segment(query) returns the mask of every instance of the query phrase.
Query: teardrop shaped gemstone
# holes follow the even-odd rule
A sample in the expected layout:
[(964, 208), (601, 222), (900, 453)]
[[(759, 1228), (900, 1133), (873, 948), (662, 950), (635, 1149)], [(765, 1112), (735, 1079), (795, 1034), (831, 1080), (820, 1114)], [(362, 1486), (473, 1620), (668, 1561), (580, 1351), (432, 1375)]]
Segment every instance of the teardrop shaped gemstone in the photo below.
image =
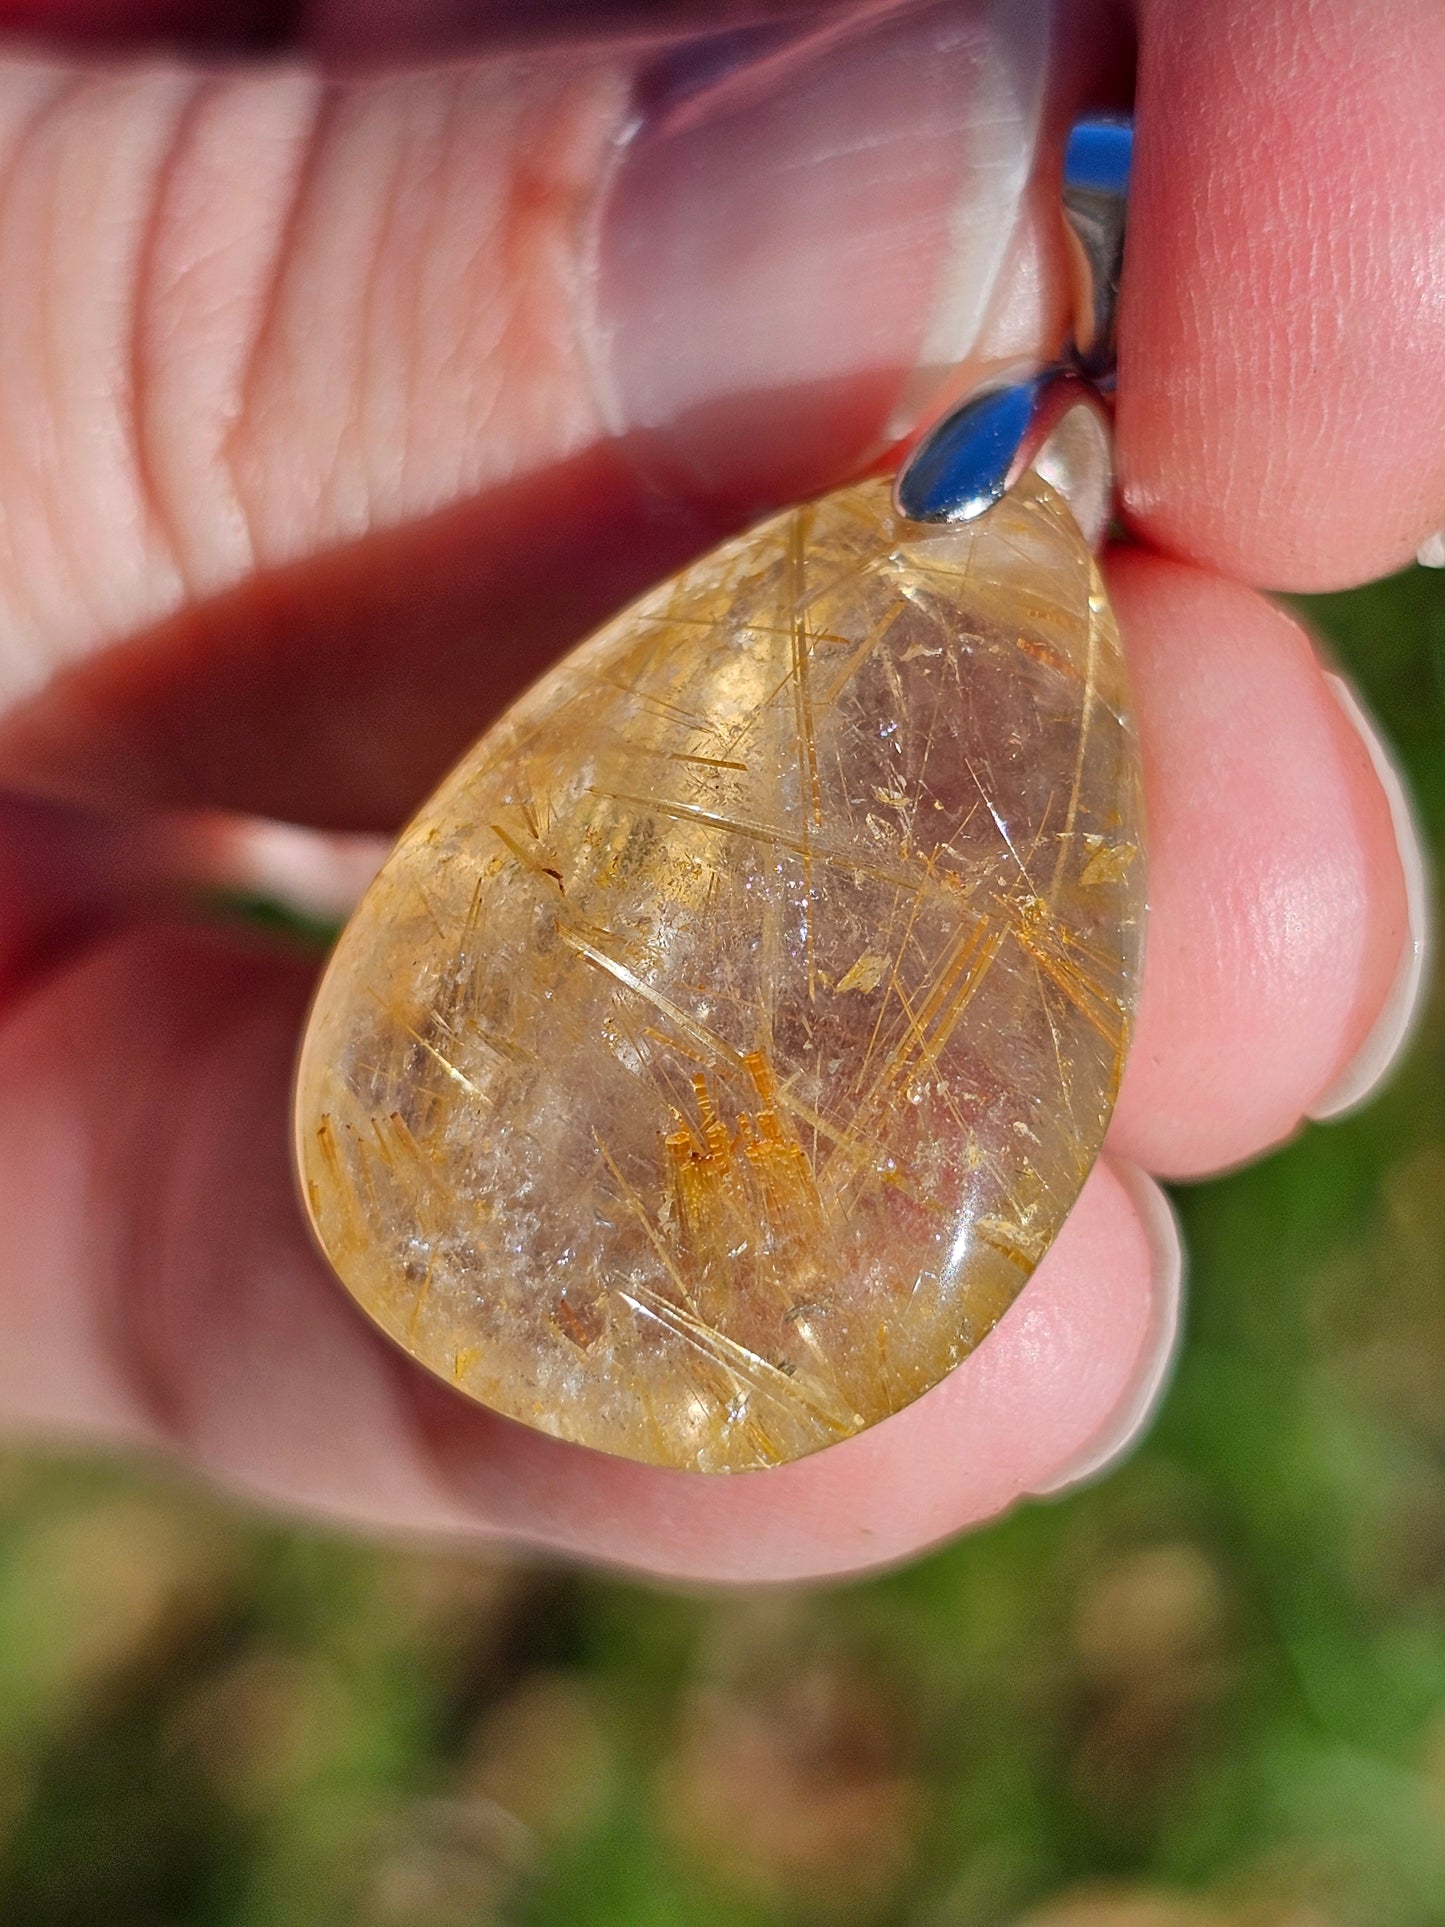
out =
[(888, 1416), (932, 1386), (984, 1338), (1020, 1290), (1069, 1210), (1099, 1149), (1120, 1077), (1135, 1002), (1144, 900), (1139, 764), (1116, 630), (1091, 557), (1062, 501), (1031, 474), (974, 525), (930, 527), (899, 518), (881, 481), (850, 488), (767, 521), (651, 592), (548, 674), (477, 745), (408, 828), (342, 937), (321, 986), (300, 1062), (296, 1125), (303, 1190), (324, 1251), (363, 1309), (418, 1361), (485, 1405), (551, 1434), (648, 1463), (718, 1472), (798, 1458)]

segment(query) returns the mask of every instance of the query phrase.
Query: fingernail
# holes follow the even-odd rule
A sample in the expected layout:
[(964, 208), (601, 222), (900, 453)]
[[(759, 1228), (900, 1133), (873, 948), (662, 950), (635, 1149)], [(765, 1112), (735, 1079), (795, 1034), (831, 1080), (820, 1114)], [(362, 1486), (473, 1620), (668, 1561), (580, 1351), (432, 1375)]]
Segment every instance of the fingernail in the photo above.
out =
[(1346, 678), (1329, 672), (1325, 677), (1345, 716), (1359, 736), (1387, 799), (1405, 883), (1407, 931), (1395, 977), (1378, 1017), (1351, 1064), (1308, 1112), (1316, 1122), (1336, 1118), (1363, 1104), (1400, 1058), (1422, 1006), (1431, 946), (1431, 881), (1426, 855), (1407, 790), (1391, 754)]
[(1420, 566), (1438, 569), (1445, 569), (1445, 528), (1435, 532), (1422, 543), (1417, 552), (1417, 561)]
[(277, 822), (236, 818), (218, 822), (210, 838), (205, 883), (258, 897), (310, 918), (339, 919), (348, 916), (387, 855), (387, 840), (368, 836), (325, 833)]
[(596, 374), (611, 426), (658, 479), (728, 500), (804, 494), (854, 467), (878, 437), (915, 367), (961, 361), (979, 335), (1023, 201), (1043, 106), (1049, 8), (1007, 0), (868, 10), (869, 17), (754, 42), (706, 43), (695, 68), (671, 60), (663, 87), (643, 91), (639, 122), (623, 153), (600, 220), (592, 289)]
[(1038, 1496), (1055, 1496), (1096, 1478), (1127, 1454), (1146, 1432), (1171, 1380), (1181, 1330), (1184, 1289), (1183, 1249), (1173, 1209), (1161, 1186), (1136, 1166), (1119, 1159), (1110, 1165), (1132, 1199), (1149, 1240), (1153, 1285), (1150, 1322), (1126, 1393), (1103, 1428), (1043, 1485), (1033, 1488)]

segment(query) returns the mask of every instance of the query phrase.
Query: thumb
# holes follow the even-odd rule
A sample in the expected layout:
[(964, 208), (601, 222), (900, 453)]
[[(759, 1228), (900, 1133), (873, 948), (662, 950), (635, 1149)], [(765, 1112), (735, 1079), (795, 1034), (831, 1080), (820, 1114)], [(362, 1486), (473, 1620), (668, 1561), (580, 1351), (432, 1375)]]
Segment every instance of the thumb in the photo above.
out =
[[(58, 671), (244, 580), (475, 499), (491, 488), (627, 443), (603, 487), (637, 492), (636, 472), (748, 503), (822, 484), (876, 443), (918, 364), (950, 365), (977, 349), (1006, 255), (1020, 228), (1044, 92), (1044, 11), (986, 1), (707, 44), (673, 61), (576, 52), (329, 83), (307, 69), (70, 71), (12, 60), (0, 70), (0, 367), (0, 712), (42, 689)], [(1043, 302), (1030, 299), (1018, 330), (1044, 334)]]

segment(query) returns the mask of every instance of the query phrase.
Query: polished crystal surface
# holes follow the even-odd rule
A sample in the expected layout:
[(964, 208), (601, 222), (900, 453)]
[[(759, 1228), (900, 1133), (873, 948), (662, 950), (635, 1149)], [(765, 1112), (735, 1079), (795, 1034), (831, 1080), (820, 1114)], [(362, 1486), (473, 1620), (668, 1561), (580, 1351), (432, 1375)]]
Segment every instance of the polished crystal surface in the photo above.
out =
[(551, 672), (473, 750), (408, 828), (338, 945), (319, 993), (298, 1073), (297, 1138), (302, 1187), (322, 1246), (360, 1305), (417, 1360), (486, 1405), (555, 1435), (650, 1463), (717, 1471), (762, 1467), (802, 1456), (888, 1416), (935, 1383), (987, 1335), (1049, 1245), (1098, 1152), (1119, 1080), (1136, 992), (1144, 895), (1138, 760), (1116, 630), (1091, 557), (1062, 501), (1031, 474), (976, 524), (928, 527), (899, 519), (883, 482), (866, 483), (771, 519), (649, 594)]

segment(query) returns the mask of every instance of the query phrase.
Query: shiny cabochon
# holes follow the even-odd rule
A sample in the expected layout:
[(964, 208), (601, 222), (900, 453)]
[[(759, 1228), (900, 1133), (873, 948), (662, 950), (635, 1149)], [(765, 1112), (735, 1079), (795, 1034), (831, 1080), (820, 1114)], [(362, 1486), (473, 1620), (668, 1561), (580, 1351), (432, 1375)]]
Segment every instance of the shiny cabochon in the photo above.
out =
[(1139, 763), (1117, 635), (1091, 554), (1062, 499), (1029, 473), (975, 523), (924, 525), (899, 516), (882, 481), (849, 488), (766, 521), (650, 593), (552, 671), (483, 738), (407, 830), (337, 947), (319, 992), (300, 1064), (295, 1131), (303, 1190), (320, 1243), (356, 1300), (408, 1353), (467, 1395), (550, 1434), (652, 1464), (716, 1471), (760, 1468), (802, 1456), (889, 1416), (935, 1383), (988, 1334), (1048, 1247), (1097, 1155), (1116, 1093), (1137, 993), (1144, 899)]

